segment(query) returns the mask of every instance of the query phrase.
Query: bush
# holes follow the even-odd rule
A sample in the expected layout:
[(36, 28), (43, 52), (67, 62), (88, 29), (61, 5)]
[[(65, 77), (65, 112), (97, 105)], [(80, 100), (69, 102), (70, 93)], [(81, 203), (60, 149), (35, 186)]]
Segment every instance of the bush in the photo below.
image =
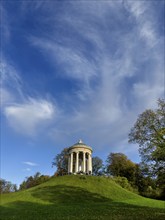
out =
[(129, 183), (126, 177), (122, 177), (118, 176), (116, 177), (114, 177), (113, 180), (123, 188), (128, 190), (131, 191), (136, 191), (134, 188), (133, 189), (130, 183)]
[(149, 185), (146, 191), (141, 193), (142, 196), (149, 198), (156, 199), (160, 199), (164, 200), (163, 196), (161, 195), (163, 195), (161, 189), (158, 188), (154, 189), (150, 186)]
[(25, 180), (20, 184), (20, 188), (18, 189), (22, 190), (30, 188), (45, 182), (49, 180), (50, 178), (50, 176), (46, 175), (42, 175), (38, 172), (33, 176), (27, 177), (26, 180)]

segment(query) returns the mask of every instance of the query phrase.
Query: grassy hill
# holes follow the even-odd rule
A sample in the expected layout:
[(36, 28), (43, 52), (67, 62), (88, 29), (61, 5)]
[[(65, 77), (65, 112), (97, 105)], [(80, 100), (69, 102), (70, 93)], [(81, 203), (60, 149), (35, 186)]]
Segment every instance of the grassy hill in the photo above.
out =
[(153, 200), (141, 197), (120, 187), (110, 178), (90, 176), (80, 176), (75, 176), (52, 177), (48, 182), (24, 191), (1, 195), (1, 215), (0, 219), (5, 220), (15, 219), (16, 220), (71, 220), (69, 219), (76, 220), (95, 220), (99, 219), (112, 220), (124, 220), (122, 219), (132, 220), (136, 219), (147, 220), (165, 219), (165, 203), (162, 201)]

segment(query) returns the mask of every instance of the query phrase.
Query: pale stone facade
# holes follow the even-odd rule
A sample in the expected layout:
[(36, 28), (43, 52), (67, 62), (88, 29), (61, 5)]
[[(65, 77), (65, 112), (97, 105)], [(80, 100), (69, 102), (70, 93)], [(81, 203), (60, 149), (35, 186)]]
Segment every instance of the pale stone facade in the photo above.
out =
[(68, 173), (77, 173), (82, 172), (88, 174), (92, 174), (92, 148), (83, 143), (82, 140), (79, 140), (79, 142), (70, 147), (69, 150), (68, 168)]

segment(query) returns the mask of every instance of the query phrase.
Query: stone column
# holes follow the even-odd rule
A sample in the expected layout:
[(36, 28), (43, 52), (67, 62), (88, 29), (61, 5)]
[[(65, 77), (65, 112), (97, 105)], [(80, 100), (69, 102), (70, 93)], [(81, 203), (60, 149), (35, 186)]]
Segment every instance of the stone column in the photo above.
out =
[(75, 172), (77, 173), (79, 170), (79, 152), (76, 152), (76, 168)]
[(83, 152), (83, 172), (86, 172), (86, 154), (87, 153)]
[(88, 168), (87, 172), (89, 173), (90, 169), (90, 154), (88, 152)]
[(87, 153), (86, 168), (86, 172), (88, 172), (89, 168), (89, 153)]
[(73, 170), (73, 151), (70, 156), (70, 171), (72, 174)]
[(89, 152), (88, 159), (88, 172), (91, 171), (91, 156)]
[(88, 172), (91, 171), (92, 174), (92, 159), (91, 154), (88, 155), (89, 159), (88, 157), (89, 162), (88, 167), (89, 167)]
[(68, 173), (70, 173), (70, 155), (69, 153), (68, 162)]
[(92, 175), (92, 155), (90, 153), (90, 169)]

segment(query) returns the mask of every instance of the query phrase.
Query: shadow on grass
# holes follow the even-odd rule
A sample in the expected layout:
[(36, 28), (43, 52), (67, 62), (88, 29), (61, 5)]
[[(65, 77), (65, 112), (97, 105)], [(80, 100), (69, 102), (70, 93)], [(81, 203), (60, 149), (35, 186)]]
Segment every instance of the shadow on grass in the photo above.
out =
[(62, 185), (56, 186), (50, 186), (39, 188), (34, 189), (32, 193), (33, 197), (41, 199), (43, 201), (51, 203), (49, 204), (42, 204), (38, 203), (30, 202), (17, 201), (12, 203), (8, 203), (7, 206), (1, 206), (1, 213), (0, 220), (9, 220), (13, 219), (18, 220), (60, 220), (99, 220), (137, 220), (141, 219), (148, 220), (164, 220), (165, 214), (163, 209), (159, 209), (146, 207), (142, 207), (113, 201), (100, 195), (96, 193), (92, 193), (83, 189), (79, 187), (74, 187)]
[(68, 204), (75, 203), (93, 203), (108, 202), (111, 200), (109, 199), (104, 197), (99, 194), (90, 192), (86, 190), (79, 187), (75, 187), (63, 185), (59, 185), (57, 186), (48, 186), (36, 189), (32, 194), (33, 196), (48, 202), (53, 203), (70, 203)]

